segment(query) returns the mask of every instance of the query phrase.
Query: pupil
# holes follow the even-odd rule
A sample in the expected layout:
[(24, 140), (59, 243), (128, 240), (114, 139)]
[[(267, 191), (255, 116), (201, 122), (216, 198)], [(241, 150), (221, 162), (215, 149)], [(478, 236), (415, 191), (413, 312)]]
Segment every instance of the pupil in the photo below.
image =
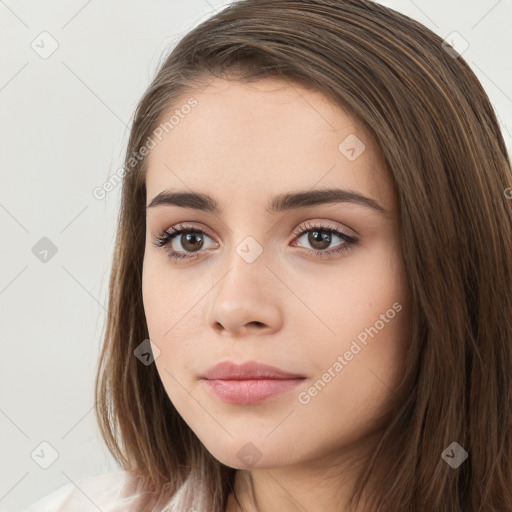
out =
[(309, 243), (313, 246), (315, 246), (315, 244), (320, 243), (320, 247), (316, 247), (319, 249), (324, 249), (328, 247), (330, 245), (331, 235), (330, 233), (317, 231), (313, 231), (312, 233), (311, 231)]
[[(189, 234), (185, 234), (185, 238), (186, 242), (184, 244), (182, 241), (182, 246), (187, 250), (191, 250), (193, 251), (198, 249), (201, 247), (197, 247), (197, 243), (196, 245), (194, 245), (194, 241), (198, 242), (197, 241), (201, 242), (201, 235), (196, 233), (187, 233)], [(189, 245), (188, 249), (187, 245)]]

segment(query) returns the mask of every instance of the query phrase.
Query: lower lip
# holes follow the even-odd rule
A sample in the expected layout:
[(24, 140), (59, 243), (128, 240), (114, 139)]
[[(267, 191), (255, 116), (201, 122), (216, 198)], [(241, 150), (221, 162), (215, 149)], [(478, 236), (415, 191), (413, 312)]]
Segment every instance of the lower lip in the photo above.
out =
[(297, 378), (293, 379), (268, 379), (246, 380), (205, 380), (206, 385), (211, 392), (225, 402), (241, 404), (253, 404), (261, 402), (271, 397), (285, 393), (292, 390), (300, 384), (304, 382), (305, 378)]

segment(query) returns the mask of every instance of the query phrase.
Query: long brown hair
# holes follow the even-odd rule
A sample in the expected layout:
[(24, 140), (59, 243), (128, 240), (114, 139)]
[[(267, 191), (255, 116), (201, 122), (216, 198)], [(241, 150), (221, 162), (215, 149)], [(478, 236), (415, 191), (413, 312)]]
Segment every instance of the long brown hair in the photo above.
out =
[[(137, 346), (149, 337), (143, 308), (141, 279), (145, 239), (146, 161), (139, 153), (166, 115), (217, 77), (247, 81), (273, 76), (320, 92), (365, 124), (381, 149), (398, 195), (401, 241), (413, 304), (412, 324), (407, 361), (391, 419), (356, 484), (351, 503), (357, 503), (363, 492), (371, 497), (371, 509), (379, 512), (512, 511), (512, 190), (512, 174), (505, 144), (487, 94), (463, 58), (447, 50), (441, 38), (413, 19), (367, 0), (243, 0), (233, 3), (189, 32), (168, 55), (137, 106), (126, 154), (121, 207), (109, 291), (108, 320), (96, 380), (96, 413), (102, 436), (113, 456), (125, 470), (137, 473), (149, 490), (175, 492), (190, 474), (206, 484), (210, 512), (224, 512), (236, 470), (223, 465), (209, 453), (175, 409), (165, 391), (154, 364), (145, 366), (133, 354)], [(454, 470), (441, 455), (455, 441), (468, 453), (468, 458)]]

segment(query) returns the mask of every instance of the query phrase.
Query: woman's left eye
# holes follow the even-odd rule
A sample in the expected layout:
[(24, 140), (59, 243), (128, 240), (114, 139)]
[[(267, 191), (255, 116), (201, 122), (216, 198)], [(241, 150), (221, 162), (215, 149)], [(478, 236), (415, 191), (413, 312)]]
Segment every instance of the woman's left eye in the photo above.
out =
[[(311, 223), (300, 227), (301, 228), (293, 233), (298, 241), (306, 235), (306, 241), (314, 248), (308, 250), (309, 253), (318, 256), (323, 257), (344, 252), (356, 245), (358, 240), (354, 237), (337, 228), (325, 225), (316, 225)], [(157, 247), (163, 248), (170, 258), (176, 260), (196, 258), (200, 256), (201, 249), (204, 248), (204, 239), (211, 239), (205, 232), (191, 226), (180, 224), (160, 234), (153, 245)], [(336, 244), (334, 249), (325, 250), (333, 243), (334, 238), (339, 238), (342, 243)], [(173, 247), (175, 242), (179, 242), (179, 248)], [(191, 250), (191, 254), (186, 252)]]
[[(309, 245), (314, 248), (308, 252), (321, 257), (329, 256), (343, 252), (348, 250), (356, 245), (358, 240), (354, 237), (337, 228), (326, 225), (307, 224), (294, 233), (298, 240), (304, 237)], [(333, 238), (337, 238), (342, 241), (333, 247), (335, 249), (326, 250), (333, 242)]]

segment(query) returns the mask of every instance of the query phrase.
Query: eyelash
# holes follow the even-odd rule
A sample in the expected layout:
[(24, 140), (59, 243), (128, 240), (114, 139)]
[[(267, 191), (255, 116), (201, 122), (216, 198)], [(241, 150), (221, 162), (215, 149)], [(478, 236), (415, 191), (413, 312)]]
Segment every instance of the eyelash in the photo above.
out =
[[(357, 244), (358, 240), (354, 237), (337, 228), (320, 223), (316, 224), (309, 222), (293, 233), (297, 239), (308, 232), (315, 231), (326, 232), (337, 236), (344, 241), (334, 249), (328, 250), (317, 250), (307, 249), (309, 254), (321, 257), (331, 256), (335, 254), (343, 253), (349, 250)], [(179, 224), (163, 232), (156, 237), (156, 241), (153, 245), (160, 248), (163, 247), (169, 258), (176, 260), (193, 259), (200, 257), (201, 250), (191, 254), (186, 255), (182, 252), (173, 250), (167, 247), (178, 235), (185, 233), (191, 233), (205, 235), (211, 238), (206, 232), (185, 224)]]

